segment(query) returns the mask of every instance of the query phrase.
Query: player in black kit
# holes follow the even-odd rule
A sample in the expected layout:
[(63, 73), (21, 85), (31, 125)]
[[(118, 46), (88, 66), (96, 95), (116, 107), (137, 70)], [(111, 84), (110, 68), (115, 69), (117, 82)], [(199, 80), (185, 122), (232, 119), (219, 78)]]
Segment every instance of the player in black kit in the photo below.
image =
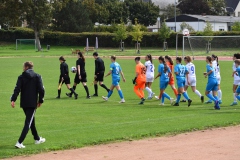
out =
[[(76, 73), (74, 81), (74, 83), (73, 87), (74, 91), (76, 90), (76, 86), (81, 82), (82, 82), (82, 84), (87, 94), (87, 99), (90, 99), (89, 90), (86, 83), (87, 81), (87, 75), (85, 69), (85, 58), (82, 53), (83, 52), (78, 52), (78, 60), (76, 62)], [(72, 97), (73, 92), (69, 93), (67, 93), (65, 94), (69, 97)]]
[(60, 63), (61, 63), (60, 66), (60, 76), (59, 81), (58, 96), (55, 98), (59, 99), (61, 94), (61, 87), (63, 83), (65, 83), (68, 89), (73, 93), (74, 93), (75, 99), (79, 98), (78, 97), (78, 93), (77, 95), (72, 87), (71, 89), (70, 82), (70, 80), (68, 66), (65, 62), (66, 61), (62, 55), (59, 59)]
[(103, 80), (105, 69), (104, 62), (99, 56), (98, 58), (98, 54), (99, 53), (95, 52), (94, 51), (93, 56), (95, 60), (95, 68), (94, 83), (95, 94), (92, 96), (96, 96), (94, 97), (98, 96), (98, 87), (97, 83), (99, 82), (99, 85), (105, 89), (106, 89), (107, 92), (111, 91), (103, 84)]

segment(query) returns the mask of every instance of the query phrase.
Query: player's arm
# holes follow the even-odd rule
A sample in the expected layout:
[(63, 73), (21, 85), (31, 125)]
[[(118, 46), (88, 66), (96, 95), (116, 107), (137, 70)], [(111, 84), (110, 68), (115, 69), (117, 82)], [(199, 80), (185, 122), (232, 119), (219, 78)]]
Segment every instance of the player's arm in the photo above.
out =
[(44, 101), (45, 90), (43, 85), (42, 78), (39, 74), (37, 78), (38, 78), (37, 88), (38, 88), (39, 99), (38, 102), (38, 107), (42, 106), (41, 105)]
[(81, 78), (80, 65), (77, 65), (77, 70), (79, 77), (80, 80)]
[(104, 76), (106, 77), (112, 74), (112, 69), (108, 70), (110, 71)]
[(122, 77), (124, 83), (126, 80), (122, 71), (121, 69), (120, 73)]
[(207, 66), (207, 69), (209, 69), (209, 72), (205, 73), (204, 72), (205, 78), (213, 72), (213, 68), (209, 66)]
[(12, 94), (10, 101), (11, 101), (11, 105), (14, 109), (15, 105), (15, 101), (16, 101), (18, 96), (21, 91), (22, 82), (22, 78), (23, 77), (19, 76), (14, 90), (13, 95)]
[(135, 84), (138, 76), (140, 72), (139, 73), (139, 69), (137, 65), (136, 67), (135, 78), (131, 81), (133, 81), (133, 84)]
[(177, 66), (175, 66), (174, 71), (175, 75), (179, 75), (178, 69)]

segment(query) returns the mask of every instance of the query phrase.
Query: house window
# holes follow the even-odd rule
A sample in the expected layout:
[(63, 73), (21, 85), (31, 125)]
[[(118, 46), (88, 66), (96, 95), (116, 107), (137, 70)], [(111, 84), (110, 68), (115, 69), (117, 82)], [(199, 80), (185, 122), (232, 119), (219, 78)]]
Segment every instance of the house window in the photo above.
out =
[(223, 26), (219, 26), (219, 31), (225, 31), (225, 27)]
[(240, 17), (240, 12), (238, 12), (238, 17)]
[(170, 30), (175, 31), (175, 27), (169, 27)]

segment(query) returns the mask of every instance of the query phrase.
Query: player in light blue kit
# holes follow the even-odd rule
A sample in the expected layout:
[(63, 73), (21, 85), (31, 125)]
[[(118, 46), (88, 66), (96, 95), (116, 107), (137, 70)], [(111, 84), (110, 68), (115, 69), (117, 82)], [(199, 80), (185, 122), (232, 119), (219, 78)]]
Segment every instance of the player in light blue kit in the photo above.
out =
[[(237, 59), (233, 62), (235, 62), (236, 69), (237, 70), (233, 73), (236, 74), (240, 77), (240, 59)], [(240, 95), (239, 97), (240, 91), (240, 85), (238, 85), (238, 87), (236, 91), (236, 95), (235, 95), (238, 100), (240, 101)]]
[[(215, 72), (214, 66), (212, 64), (212, 58), (209, 56), (207, 56), (206, 59), (207, 64), (206, 69), (207, 67), (207, 71), (208, 72), (204, 73), (205, 78), (209, 77), (208, 78), (208, 81), (205, 94), (208, 98), (214, 102), (215, 102), (215, 104), (214, 108), (218, 110), (220, 110), (219, 102), (218, 99), (217, 94), (218, 88), (218, 84)], [(210, 93), (212, 90), (212, 94)]]
[(121, 89), (119, 84), (120, 80), (120, 73), (121, 75), (124, 83), (126, 81), (124, 75), (120, 66), (116, 61), (116, 56), (111, 56), (111, 62), (112, 62), (110, 66), (110, 70), (108, 74), (104, 77), (110, 76), (108, 75), (112, 75), (112, 84), (110, 88), (110, 92), (109, 90), (107, 97), (102, 96), (102, 97), (106, 102), (109, 99), (113, 92), (113, 90), (115, 87), (118, 91), (119, 97), (120, 95), (121, 101), (118, 103), (125, 103), (124, 97)]
[(176, 60), (176, 66), (174, 67), (174, 71), (176, 75), (176, 77), (178, 88), (178, 94), (176, 102), (174, 105), (175, 106), (179, 106), (179, 103), (181, 98), (181, 94), (183, 94), (184, 98), (188, 101), (188, 108), (191, 105), (192, 101), (189, 97), (187, 93), (188, 92), (185, 92), (184, 88), (185, 84), (185, 80), (189, 81), (188, 80), (188, 76), (187, 76), (189, 72), (188, 73), (188, 68), (187, 70), (186, 66), (185, 66), (181, 64), (182, 60), (182, 58), (181, 57), (177, 57)]
[(171, 98), (166, 92), (165, 94), (165, 89), (166, 89), (169, 83), (169, 76), (170, 78), (172, 74), (170, 69), (167, 65), (163, 57), (161, 55), (159, 58), (159, 63), (160, 63), (158, 67), (158, 74), (155, 78), (156, 80), (159, 76), (160, 78), (160, 93), (159, 97), (156, 98), (158, 99), (162, 99), (162, 103), (161, 101), (160, 105), (164, 105), (164, 99), (166, 98), (170, 100), (171, 104), (173, 103), (173, 98)]

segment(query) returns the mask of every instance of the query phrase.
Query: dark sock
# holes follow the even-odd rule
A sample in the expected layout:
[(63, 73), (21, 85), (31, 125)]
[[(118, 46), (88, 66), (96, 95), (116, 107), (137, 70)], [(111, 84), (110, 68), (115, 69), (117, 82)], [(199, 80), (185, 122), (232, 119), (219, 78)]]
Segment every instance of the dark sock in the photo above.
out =
[(71, 95), (73, 93), (75, 96), (76, 94), (73, 88), (68, 89), (71, 91)]
[(59, 90), (58, 91), (58, 97), (60, 97), (61, 93), (61, 89)]
[(106, 84), (102, 84), (101, 87), (107, 90), (108, 91), (110, 90), (104, 85)]
[(75, 91), (76, 90), (76, 86), (73, 86), (73, 90)]
[(98, 95), (98, 85), (96, 84), (94, 84), (95, 94)]
[(84, 86), (85, 90), (87, 94), (88, 97), (89, 95), (89, 93), (88, 86)]

